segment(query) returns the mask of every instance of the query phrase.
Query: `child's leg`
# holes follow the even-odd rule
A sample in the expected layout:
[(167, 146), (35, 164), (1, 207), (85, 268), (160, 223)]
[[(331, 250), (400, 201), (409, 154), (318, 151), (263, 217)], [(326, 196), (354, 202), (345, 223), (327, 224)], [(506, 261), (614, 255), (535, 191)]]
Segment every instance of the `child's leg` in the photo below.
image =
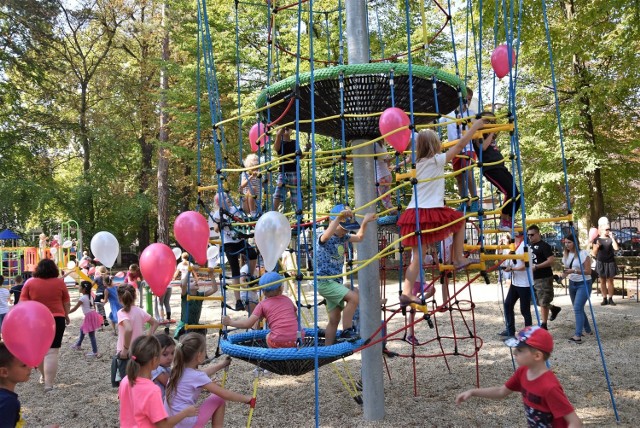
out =
[(452, 249), (451, 252), (454, 265), (455, 264), (459, 264), (465, 260), (464, 253), (463, 254), (464, 249), (465, 227), (463, 226), (458, 230), (454, 233)]
[(343, 311), (343, 329), (348, 329), (352, 327), (353, 323), (353, 317), (356, 310), (358, 306), (359, 300), (359, 295), (357, 290), (351, 290), (345, 295), (344, 300), (346, 304)]
[(427, 245), (425, 243), (422, 247), (422, 255), (418, 250), (418, 246), (412, 247), (412, 258), (410, 263), (405, 272), (405, 277), (403, 285), (403, 290), (402, 294), (405, 296), (410, 297), (412, 301), (420, 303), (419, 299), (412, 295), (413, 286), (419, 274), (419, 271), (421, 267), (421, 262), (423, 259), (427, 249)]
[(198, 428), (206, 426), (210, 419), (213, 427), (217, 426), (221, 427), (224, 419), (225, 407), (225, 401), (218, 396), (211, 394), (200, 406), (198, 412), (198, 417), (196, 423), (194, 424), (194, 428), (198, 427)]
[(80, 347), (83, 341), (85, 335), (81, 328), (80, 330), (80, 333), (77, 341), (75, 345), (75, 347)]
[(96, 340), (95, 333), (94, 331), (90, 332), (89, 331), (88, 336), (89, 336), (92, 348), (92, 352), (95, 354), (99, 353), (98, 352), (97, 344)]
[(166, 315), (166, 319), (169, 320), (171, 319), (171, 310), (170, 301), (172, 294), (172, 289), (170, 285), (166, 290), (164, 294), (161, 298), (162, 299), (161, 306), (164, 306), (164, 311)]
[(325, 329), (325, 345), (332, 345), (335, 341), (336, 334), (337, 328), (339, 324), (341, 315), (341, 310), (338, 306), (329, 312), (329, 318), (327, 326)]

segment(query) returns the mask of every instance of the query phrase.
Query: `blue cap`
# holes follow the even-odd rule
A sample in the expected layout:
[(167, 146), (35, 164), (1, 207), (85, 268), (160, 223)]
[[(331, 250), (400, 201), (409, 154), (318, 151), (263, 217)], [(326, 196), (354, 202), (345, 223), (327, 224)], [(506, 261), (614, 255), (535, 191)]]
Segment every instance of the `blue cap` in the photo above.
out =
[[(351, 218), (347, 218), (342, 222), (340, 224), (341, 227), (348, 231), (356, 231), (360, 229), (360, 224), (356, 221), (354, 217), (349, 217)], [(331, 214), (337, 214), (335, 215), (331, 215), (330, 218), (332, 221), (336, 219), (338, 215), (348, 207), (343, 204), (339, 204), (334, 206), (330, 213)]]
[[(259, 281), (259, 285), (262, 286), (273, 282), (280, 281), (285, 278), (277, 272), (272, 271), (266, 273), (261, 277)], [(277, 289), (282, 286), (282, 282), (271, 285), (262, 289), (264, 291), (273, 291)]]

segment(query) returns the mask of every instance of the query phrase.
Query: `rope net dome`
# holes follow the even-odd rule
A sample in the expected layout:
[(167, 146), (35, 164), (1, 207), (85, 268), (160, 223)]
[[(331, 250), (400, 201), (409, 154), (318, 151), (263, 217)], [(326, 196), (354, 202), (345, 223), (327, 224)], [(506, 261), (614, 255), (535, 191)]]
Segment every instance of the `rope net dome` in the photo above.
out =
[[(378, 124), (379, 114), (393, 105), (409, 113), (410, 109), (409, 87), (413, 85), (413, 113), (448, 113), (459, 107), (458, 87), (466, 94), (464, 83), (457, 77), (432, 67), (412, 65), (410, 79), (409, 64), (385, 63), (370, 63), (338, 66), (315, 70), (313, 74), (314, 82), (314, 117), (316, 133), (337, 139), (342, 139), (342, 130), (341, 115), (345, 114), (344, 121), (345, 140), (362, 139), (371, 139), (380, 137)], [(280, 122), (285, 123), (299, 121), (299, 127), (302, 132), (311, 132), (311, 73), (299, 74), (299, 86), (296, 92), (296, 75), (274, 84), (262, 91), (255, 103), (258, 109), (286, 98), (299, 95), (299, 113), (297, 118), (295, 108), (287, 109), (287, 103), (280, 103), (270, 107), (270, 116), (271, 120), (285, 113)], [(414, 124), (418, 125), (433, 122), (434, 116), (414, 116)], [(392, 74), (394, 81), (393, 88), (389, 82)], [(343, 95), (340, 88), (341, 79), (344, 85)], [(364, 115), (361, 117), (351, 117), (347, 115)]]

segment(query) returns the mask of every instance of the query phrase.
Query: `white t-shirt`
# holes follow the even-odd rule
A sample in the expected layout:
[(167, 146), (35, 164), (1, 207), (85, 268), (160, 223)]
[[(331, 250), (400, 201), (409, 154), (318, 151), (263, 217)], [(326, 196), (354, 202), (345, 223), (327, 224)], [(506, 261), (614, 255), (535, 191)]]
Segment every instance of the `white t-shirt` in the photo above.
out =
[[(459, 122), (455, 123), (451, 123), (447, 125), (447, 137), (448, 141), (452, 141), (460, 139), (464, 135), (465, 131), (469, 129), (469, 127), (466, 123)], [(476, 113), (475, 111), (469, 109), (458, 116), (465, 117), (475, 117)], [(464, 148), (461, 152), (474, 152), (473, 146), (470, 141)], [(449, 118), (444, 117), (440, 119), (441, 123), (450, 121)], [(455, 110), (447, 116), (455, 116)]]
[[(583, 278), (581, 268), (581, 261), (583, 265), (586, 259), (589, 255), (586, 250), (580, 250), (579, 257), (574, 253), (569, 253), (566, 258), (563, 255), (562, 262), (565, 269), (575, 269), (577, 273), (573, 273), (568, 275), (568, 280), (575, 282), (582, 282)], [(591, 278), (588, 274), (585, 279), (589, 279)]]
[[(529, 280), (527, 274), (527, 269), (523, 270), (514, 270), (512, 273), (512, 285), (520, 287), (529, 287)], [(523, 260), (511, 260), (512, 266), (514, 269), (523, 267), (525, 264)], [(516, 255), (520, 255), (524, 254), (524, 240), (518, 247), (515, 252)], [(533, 274), (531, 256), (531, 252), (529, 252), (529, 275), (533, 280)]]
[[(391, 175), (388, 162), (390, 159), (388, 152), (383, 155), (377, 156), (375, 157), (376, 173), (376, 179), (384, 178)], [(382, 146), (382, 148), (378, 143), (374, 143), (374, 153), (377, 154), (386, 152), (386, 147)]]
[(417, 185), (417, 204), (416, 201), (416, 189), (414, 188), (410, 201), (407, 208), (431, 208), (444, 207), (444, 190), (445, 186), (444, 175), (444, 166), (446, 162), (446, 153), (440, 153), (429, 159), (423, 158), (419, 160), (416, 165), (416, 179), (421, 180), (432, 178), (433, 180), (425, 182), (419, 182)]
[(79, 300), (82, 304), (81, 308), (84, 315), (85, 314), (86, 314), (92, 310), (91, 305), (91, 299), (89, 295), (85, 294), (83, 294), (79, 299)]
[(8, 301), (10, 296), (10, 293), (8, 289), (1, 287), (0, 288), (0, 314), (4, 314), (8, 313), (9, 309)]

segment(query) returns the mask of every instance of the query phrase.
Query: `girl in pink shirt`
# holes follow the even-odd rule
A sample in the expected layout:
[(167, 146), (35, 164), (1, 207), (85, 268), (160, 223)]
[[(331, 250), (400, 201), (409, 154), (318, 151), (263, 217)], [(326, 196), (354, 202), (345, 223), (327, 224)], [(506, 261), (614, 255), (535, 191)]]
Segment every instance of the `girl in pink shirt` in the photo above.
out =
[(196, 406), (187, 406), (181, 411), (170, 417), (168, 416), (163, 404), (162, 395), (160, 389), (151, 379), (151, 373), (158, 366), (160, 359), (160, 344), (156, 336), (141, 336), (132, 342), (131, 351), (131, 358), (127, 366), (127, 373), (120, 383), (118, 393), (120, 405), (120, 428), (173, 427), (187, 417), (197, 415), (198, 411)]
[[(259, 286), (269, 285), (262, 288), (265, 298), (256, 306), (251, 315), (247, 318), (235, 320), (225, 315), (222, 320), (223, 325), (247, 329), (254, 325), (262, 318), (266, 318), (270, 331), (266, 337), (267, 345), (271, 348), (278, 348), (295, 347), (299, 332), (301, 339), (304, 335), (304, 331), (298, 331), (298, 325), (295, 304), (287, 297), (282, 295), (282, 286), (283, 276), (276, 272), (268, 272), (260, 278)], [(276, 284), (268, 285), (275, 282)]]

